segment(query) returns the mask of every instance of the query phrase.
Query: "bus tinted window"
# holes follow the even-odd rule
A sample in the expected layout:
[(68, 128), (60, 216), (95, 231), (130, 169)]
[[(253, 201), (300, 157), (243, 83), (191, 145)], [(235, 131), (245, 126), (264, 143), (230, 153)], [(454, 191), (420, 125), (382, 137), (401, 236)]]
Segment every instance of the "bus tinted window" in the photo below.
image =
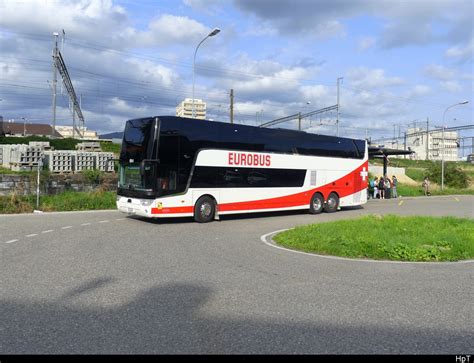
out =
[(123, 140), (120, 157), (121, 161), (129, 162), (131, 158), (136, 162), (147, 158), (148, 149), (150, 140), (153, 140), (153, 135), (151, 135), (152, 119), (138, 119), (128, 121), (125, 128)]
[(260, 151), (290, 154), (298, 152), (296, 149), (301, 140), (301, 136), (306, 134), (288, 130), (255, 128), (251, 133), (251, 137), (252, 143), (256, 144), (258, 148), (254, 151)]
[(253, 149), (249, 142), (249, 129), (242, 127), (238, 125), (227, 124), (217, 125), (220, 123), (212, 123), (217, 131), (217, 137), (216, 141), (220, 148), (233, 149), (241, 150), (248, 149)]
[(298, 152), (303, 155), (307, 155), (350, 158), (361, 158), (354, 144), (351, 139), (340, 138), (320, 135), (305, 134), (302, 138), (302, 142), (298, 148)]
[(190, 187), (195, 188), (206, 188), (210, 187), (229, 188), (245, 188), (268, 187), (301, 187), (304, 183), (306, 170), (267, 169), (261, 168), (237, 168), (215, 167), (197, 166), (194, 170)]

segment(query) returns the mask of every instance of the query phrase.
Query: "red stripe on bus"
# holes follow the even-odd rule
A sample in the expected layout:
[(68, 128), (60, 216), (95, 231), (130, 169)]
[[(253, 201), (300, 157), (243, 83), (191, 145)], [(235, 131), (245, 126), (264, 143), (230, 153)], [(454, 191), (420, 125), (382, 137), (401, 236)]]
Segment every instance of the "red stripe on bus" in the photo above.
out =
[(154, 214), (169, 214), (188, 213), (193, 213), (194, 209), (193, 206), (184, 206), (180, 207), (169, 207), (158, 209), (160, 208), (152, 208), (151, 213)]
[(233, 203), (219, 204), (219, 211), (230, 211), (251, 210), (296, 207), (296, 206), (309, 205), (310, 199), (315, 192), (320, 192), (324, 197), (326, 199), (332, 191), (336, 192), (340, 198), (359, 192), (367, 187), (368, 176), (365, 177), (365, 181), (363, 181), (360, 174), (364, 168), (366, 172), (368, 167), (368, 161), (358, 168), (349, 174), (335, 181), (314, 189), (291, 195), (254, 201), (237, 202)]
[[(268, 209), (287, 208), (305, 205), (309, 205), (310, 199), (315, 192), (320, 192), (325, 199), (334, 191), (342, 198), (361, 191), (367, 188), (368, 180), (368, 162), (366, 162), (350, 173), (341, 178), (320, 187), (305, 191), (300, 193), (284, 196), (259, 200), (219, 204), (219, 211), (223, 212), (228, 211), (238, 211), (249, 210)], [(193, 213), (195, 207), (191, 206), (182, 206), (184, 207), (152, 208), (152, 214), (166, 214)], [(362, 179), (361, 174), (364, 170), (367, 174), (364, 181)]]

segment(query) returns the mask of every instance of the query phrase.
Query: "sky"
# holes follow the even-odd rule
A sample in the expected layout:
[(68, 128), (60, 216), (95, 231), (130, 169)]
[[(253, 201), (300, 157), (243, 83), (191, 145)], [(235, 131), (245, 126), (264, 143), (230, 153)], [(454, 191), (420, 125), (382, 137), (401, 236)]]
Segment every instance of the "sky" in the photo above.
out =
[[(207, 118), (215, 121), (230, 122), (230, 90), (234, 89), (234, 123), (255, 125), (300, 112), (305, 113), (337, 104), (337, 79), (341, 77), (339, 91), (339, 136), (380, 139), (402, 135), (409, 126), (430, 127), (473, 125), (473, 106), (474, 2), (470, 0), (148, 0), (0, 0), (0, 114), (4, 119), (19, 122), (52, 123), (52, 54), (55, 31), (66, 36), (59, 36), (59, 46), (76, 93), (80, 98), (86, 126), (101, 133), (122, 131), (126, 120), (141, 117), (175, 114), (176, 105), (186, 97), (192, 97), (194, 67), (195, 97), (207, 102)], [(336, 135), (336, 112), (332, 111), (303, 119), (302, 128), (309, 132)], [(65, 87), (58, 86), (56, 125), (72, 125), (72, 119)], [(216, 36), (207, 38), (196, 51), (198, 44), (216, 27), (222, 30)], [(275, 127), (297, 128), (296, 120)], [(462, 101), (470, 103), (450, 107)]]

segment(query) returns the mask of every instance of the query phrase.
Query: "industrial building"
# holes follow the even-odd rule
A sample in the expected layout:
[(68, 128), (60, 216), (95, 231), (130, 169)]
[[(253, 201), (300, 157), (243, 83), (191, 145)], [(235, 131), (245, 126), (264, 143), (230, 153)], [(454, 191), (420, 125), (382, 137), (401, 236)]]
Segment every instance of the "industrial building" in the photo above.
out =
[(206, 103), (199, 99), (194, 99), (195, 116), (193, 117), (193, 98), (185, 98), (176, 108), (176, 116), (180, 117), (184, 117), (200, 119), (206, 119)]

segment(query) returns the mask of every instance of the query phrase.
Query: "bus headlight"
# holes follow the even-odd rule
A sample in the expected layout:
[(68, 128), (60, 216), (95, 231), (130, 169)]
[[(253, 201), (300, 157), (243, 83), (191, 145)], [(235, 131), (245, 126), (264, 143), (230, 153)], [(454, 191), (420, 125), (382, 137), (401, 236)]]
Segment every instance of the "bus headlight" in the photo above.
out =
[(142, 206), (146, 206), (147, 207), (151, 205), (151, 204), (155, 201), (151, 199), (149, 200), (141, 200), (140, 202)]

